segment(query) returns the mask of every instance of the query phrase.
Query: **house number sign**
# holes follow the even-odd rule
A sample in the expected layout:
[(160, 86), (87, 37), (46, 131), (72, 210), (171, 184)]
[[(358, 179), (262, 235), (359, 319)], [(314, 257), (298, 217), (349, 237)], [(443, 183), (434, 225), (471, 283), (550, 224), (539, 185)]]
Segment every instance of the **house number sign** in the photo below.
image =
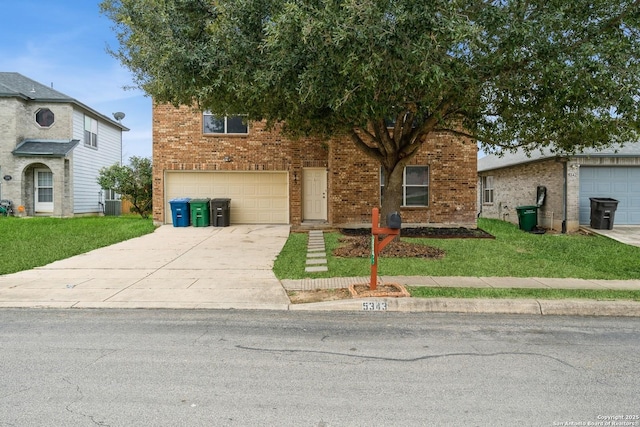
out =
[(386, 301), (364, 301), (366, 302), (362, 302), (362, 311), (386, 311), (388, 307)]

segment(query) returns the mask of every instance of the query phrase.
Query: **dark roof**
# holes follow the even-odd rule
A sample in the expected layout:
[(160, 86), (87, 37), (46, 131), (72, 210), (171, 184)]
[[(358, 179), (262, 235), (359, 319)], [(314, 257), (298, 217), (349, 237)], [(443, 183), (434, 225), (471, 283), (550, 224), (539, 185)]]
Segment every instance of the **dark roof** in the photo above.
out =
[(79, 140), (24, 140), (11, 152), (16, 156), (33, 156), (56, 157), (65, 157), (70, 153), (79, 142)]
[(0, 72), (0, 97), (21, 97), (25, 99), (45, 101), (60, 101), (73, 102), (74, 99), (66, 95), (40, 83), (15, 72)]
[(86, 110), (120, 128), (124, 131), (130, 130), (117, 121), (93, 109), (73, 98), (27, 77), (15, 72), (0, 72), (0, 98), (21, 98), (29, 101), (52, 102), (61, 102), (74, 104)]

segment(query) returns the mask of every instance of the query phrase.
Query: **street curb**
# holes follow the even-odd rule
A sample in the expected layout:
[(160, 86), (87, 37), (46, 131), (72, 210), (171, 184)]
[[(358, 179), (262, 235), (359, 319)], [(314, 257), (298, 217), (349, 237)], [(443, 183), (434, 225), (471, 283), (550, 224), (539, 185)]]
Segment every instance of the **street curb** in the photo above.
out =
[(640, 302), (628, 301), (563, 300), (509, 299), (469, 299), (447, 298), (359, 298), (324, 302), (289, 305), (289, 311), (375, 311), (408, 312), (455, 313), (480, 314), (513, 314), (546, 316), (551, 315), (633, 317), (640, 317)]

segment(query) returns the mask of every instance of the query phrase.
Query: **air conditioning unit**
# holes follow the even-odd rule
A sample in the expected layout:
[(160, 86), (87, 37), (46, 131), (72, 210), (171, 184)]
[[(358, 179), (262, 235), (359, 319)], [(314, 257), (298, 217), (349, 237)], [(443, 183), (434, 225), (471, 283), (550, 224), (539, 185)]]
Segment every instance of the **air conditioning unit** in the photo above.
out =
[(121, 215), (122, 209), (122, 202), (119, 200), (106, 200), (105, 203), (105, 210), (104, 214), (108, 216), (117, 216)]

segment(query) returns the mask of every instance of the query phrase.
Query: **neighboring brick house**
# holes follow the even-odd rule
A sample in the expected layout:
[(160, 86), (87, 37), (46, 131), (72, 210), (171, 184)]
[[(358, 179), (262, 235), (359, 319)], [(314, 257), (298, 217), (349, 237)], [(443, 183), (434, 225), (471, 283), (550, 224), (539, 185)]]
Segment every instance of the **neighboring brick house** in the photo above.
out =
[(104, 194), (96, 181), (100, 168), (121, 162), (122, 148), (122, 132), (129, 130), (118, 122), (103, 115), (76, 100), (20, 74), (9, 72), (0, 72), (0, 178), (0, 199), (10, 199), (16, 208), (22, 205), (25, 215), (37, 215), (63, 217), (85, 214), (101, 213), (104, 206)]
[(614, 223), (620, 225), (640, 225), (640, 141), (600, 151), (589, 150), (573, 155), (558, 155), (543, 151), (535, 151), (528, 156), (522, 152), (506, 154), (502, 157), (494, 155), (486, 156), (478, 160), (478, 201), (482, 217), (495, 218), (518, 223), (517, 206), (537, 206), (537, 190), (539, 186), (547, 188), (545, 202), (538, 210), (538, 225), (544, 228), (567, 232), (577, 231), (581, 225), (590, 225), (591, 207), (590, 198), (610, 198), (618, 200)]
[[(372, 207), (379, 207), (381, 189), (380, 166), (360, 152), (348, 138), (334, 138), (327, 141), (311, 138), (292, 140), (281, 135), (277, 130), (267, 130), (262, 122), (245, 125), (240, 117), (218, 117), (186, 107), (177, 108), (167, 105), (153, 105), (153, 218), (158, 223), (172, 223), (170, 200), (177, 198), (230, 198), (230, 223), (278, 223), (296, 226), (324, 224), (335, 227), (370, 224)], [(476, 173), (477, 147), (474, 142), (444, 133), (432, 135), (406, 169), (407, 180), (405, 205), (401, 212), (404, 224), (415, 224), (476, 226)]]

